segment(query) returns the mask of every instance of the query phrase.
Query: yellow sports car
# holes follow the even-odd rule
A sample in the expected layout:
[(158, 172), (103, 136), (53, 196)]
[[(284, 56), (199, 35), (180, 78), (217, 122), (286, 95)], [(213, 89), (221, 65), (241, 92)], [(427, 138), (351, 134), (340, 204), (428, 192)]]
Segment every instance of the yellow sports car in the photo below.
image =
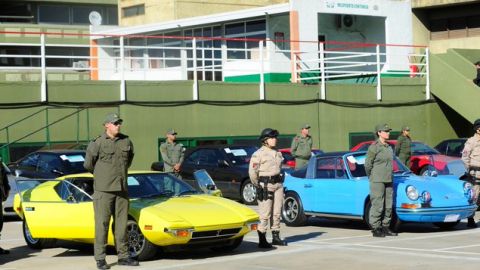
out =
[[(166, 249), (201, 246), (223, 251), (232, 250), (240, 245), (245, 234), (256, 229), (259, 221), (258, 215), (248, 207), (228, 199), (198, 192), (189, 185), (168, 173), (131, 171), (128, 177), (128, 188), (130, 199), (128, 230), (128, 240), (131, 254), (141, 260), (147, 260), (154, 257), (159, 248)], [(56, 239), (70, 240), (90, 243), (94, 243), (94, 218), (92, 198), (93, 188), (93, 176), (87, 173), (66, 176), (53, 180), (18, 180), (17, 185), (22, 186), (20, 182), (31, 181), (38, 183), (34, 188), (27, 189), (16, 195), (14, 203), (15, 209), (23, 221), (24, 237), (29, 247), (38, 249), (53, 245)], [(219, 195), (206, 171), (198, 173), (198, 186), (210, 194), (212, 190)], [(110, 227), (108, 245), (114, 245), (113, 235)]]

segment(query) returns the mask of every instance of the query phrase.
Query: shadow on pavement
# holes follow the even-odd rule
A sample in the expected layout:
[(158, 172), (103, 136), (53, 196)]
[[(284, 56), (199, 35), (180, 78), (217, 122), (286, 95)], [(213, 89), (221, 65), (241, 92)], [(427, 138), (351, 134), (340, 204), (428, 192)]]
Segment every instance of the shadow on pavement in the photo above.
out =
[(34, 256), (35, 253), (38, 253), (42, 251), (40, 250), (34, 250), (25, 245), (21, 246), (10, 249), (8, 249), (10, 253), (6, 254), (0, 255), (0, 265), (15, 261), (18, 261)]
[(311, 232), (309, 233), (305, 233), (307, 234), (289, 236), (284, 239), (288, 242), (286, 243), (289, 243), (298, 242), (310, 239), (315, 238), (325, 233), (323, 232)]

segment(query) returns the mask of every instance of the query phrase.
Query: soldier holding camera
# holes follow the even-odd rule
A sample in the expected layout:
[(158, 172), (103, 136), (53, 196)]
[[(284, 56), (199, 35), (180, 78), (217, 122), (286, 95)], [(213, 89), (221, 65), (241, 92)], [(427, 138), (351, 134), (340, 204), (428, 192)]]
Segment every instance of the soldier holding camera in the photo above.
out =
[[(283, 184), (283, 176), (281, 173), (282, 160), (283, 160), (282, 154), (276, 150), (277, 138), (279, 134), (277, 130), (267, 128), (262, 131), (259, 139), (262, 143), (262, 147), (253, 154), (249, 166), (249, 173), (250, 179), (257, 189), (257, 198), (259, 207), (260, 223), (257, 230), (259, 237), (259, 248), (273, 248), (271, 244), (283, 246), (287, 245), (286, 241), (280, 238), (280, 225), (281, 211), (284, 197)], [(268, 228), (269, 220), (271, 220), (270, 228), (272, 232), (272, 244), (268, 243), (266, 239), (266, 232)]]
[[(480, 119), (478, 119), (474, 122), (473, 127), (475, 134), (466, 141), (464, 148), (462, 152), (462, 160), (464, 163), (467, 173), (468, 181), (472, 183), (474, 190), (475, 195), (474, 197), (476, 202), (478, 197), (480, 189)], [(468, 218), (468, 222), (467, 226), (476, 229), (477, 225), (474, 219), (474, 214)]]

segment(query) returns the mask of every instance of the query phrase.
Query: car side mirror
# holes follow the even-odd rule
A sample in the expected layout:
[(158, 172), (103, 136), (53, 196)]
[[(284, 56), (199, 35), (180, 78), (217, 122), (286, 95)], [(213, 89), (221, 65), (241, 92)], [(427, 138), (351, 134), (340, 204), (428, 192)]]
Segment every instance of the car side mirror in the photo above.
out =
[(207, 184), (206, 187), (206, 189), (211, 191), (216, 190), (216, 186), (213, 184)]
[(223, 168), (228, 167), (230, 166), (226, 160), (218, 160), (217, 165), (219, 166), (217, 167)]

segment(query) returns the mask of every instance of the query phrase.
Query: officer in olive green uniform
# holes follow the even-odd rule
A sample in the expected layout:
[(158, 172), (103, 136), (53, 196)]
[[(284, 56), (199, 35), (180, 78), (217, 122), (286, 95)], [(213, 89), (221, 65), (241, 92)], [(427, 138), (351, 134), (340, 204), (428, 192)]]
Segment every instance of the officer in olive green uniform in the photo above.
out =
[(369, 222), (372, 229), (372, 233), (374, 237), (396, 236), (398, 234), (393, 232), (389, 229), (392, 216), (393, 198), (393, 178), (392, 174), (393, 166), (393, 151), (387, 142), (391, 130), (387, 124), (376, 125), (376, 135), (377, 139), (373, 144), (369, 146), (365, 163), (365, 170), (369, 179), (371, 208), (370, 209)]
[(301, 168), (307, 165), (308, 161), (311, 157), (312, 145), (313, 144), (311, 136), (309, 134), (310, 125), (306, 124), (307, 125), (302, 126), (301, 133), (293, 138), (291, 146), (291, 153), (294, 158), (295, 156), (295, 169)]
[[(468, 179), (472, 184), (474, 188), (475, 197), (475, 201), (477, 201), (480, 189), (480, 119), (477, 119), (474, 123), (473, 127), (475, 134), (467, 140), (464, 146), (462, 153), (462, 160), (468, 173)], [(468, 218), (468, 222), (467, 226), (473, 228), (477, 228), (474, 218), (475, 213), (470, 217)]]
[(84, 167), (94, 175), (94, 188), (93, 201), (95, 217), (95, 236), (94, 251), (98, 269), (108, 269), (111, 267), (105, 262), (108, 231), (111, 217), (113, 216), (114, 232), (116, 247), (118, 255), (118, 265), (139, 266), (138, 261), (129, 257), (127, 237), (127, 222), (128, 218), (129, 202), (127, 186), (127, 171), (132, 162), (134, 154), (133, 145), (128, 136), (120, 133), (120, 127), (123, 121), (117, 114), (108, 114), (104, 122), (105, 133), (100, 136), (93, 141), (88, 146), (84, 163)]
[[(0, 183), (0, 232), (2, 231), (3, 225), (3, 201), (5, 201), (8, 197), (10, 190), (10, 186), (8, 180), (7, 174), (5, 168), (4, 168), (2, 160), (0, 156), (0, 178), (1, 176)], [(9, 254), (9, 251), (4, 249), (0, 247), (0, 255), (3, 254)]]
[[(253, 154), (250, 160), (249, 167), (249, 176), (252, 183), (256, 186), (258, 203), (259, 207), (260, 223), (258, 227), (259, 243), (259, 248), (273, 248), (271, 244), (283, 246), (287, 245), (286, 241), (280, 238), (280, 225), (281, 211), (284, 197), (283, 182), (283, 176), (281, 173), (281, 169), (283, 158), (281, 153), (275, 149), (279, 132), (271, 128), (267, 128), (262, 131), (259, 139), (262, 143), (262, 147)], [(266, 237), (266, 232), (268, 228), (269, 220), (272, 233), (272, 244), (267, 242)]]
[(172, 129), (167, 131), (166, 136), (166, 141), (160, 145), (160, 151), (164, 164), (164, 172), (174, 173), (178, 177), (180, 177), (179, 173), (181, 164), (184, 158), (184, 151), (185, 149), (183, 145), (179, 143), (176, 143), (176, 138), (177, 132)]
[(411, 148), (411, 144), (410, 129), (408, 126), (403, 126), (402, 129), (401, 133), (397, 139), (397, 142), (395, 146), (395, 154), (399, 159), (402, 163), (408, 167), (410, 167)]

